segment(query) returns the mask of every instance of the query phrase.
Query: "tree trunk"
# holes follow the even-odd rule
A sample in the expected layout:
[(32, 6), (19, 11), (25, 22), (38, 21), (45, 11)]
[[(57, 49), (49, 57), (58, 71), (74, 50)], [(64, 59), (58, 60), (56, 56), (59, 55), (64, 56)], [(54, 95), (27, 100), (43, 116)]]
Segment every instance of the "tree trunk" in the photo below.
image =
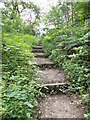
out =
[(73, 3), (71, 3), (72, 15), (72, 26), (73, 24), (73, 20), (74, 12), (74, 8)]
[(65, 12), (65, 23), (67, 21), (67, 17)]
[(79, 27), (80, 25), (79, 15), (77, 13), (77, 21)]
[(67, 7), (67, 27), (69, 27), (69, 10), (68, 3), (66, 3)]
[(84, 23), (85, 21), (85, 15), (84, 17)]
[(81, 16), (81, 25), (83, 23), (82, 18)]
[(12, 2), (13, 6), (13, 10), (19, 13), (20, 15), (20, 12), (18, 6), (18, 1), (16, 0), (15, 4), (14, 2)]

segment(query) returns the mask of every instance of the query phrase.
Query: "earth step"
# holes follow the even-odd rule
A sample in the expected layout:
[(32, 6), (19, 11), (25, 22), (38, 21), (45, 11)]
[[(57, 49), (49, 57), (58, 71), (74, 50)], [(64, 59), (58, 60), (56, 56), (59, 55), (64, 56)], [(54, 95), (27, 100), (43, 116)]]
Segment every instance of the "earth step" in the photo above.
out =
[(57, 69), (58, 68), (53, 68), (49, 69), (47, 68), (43, 70), (39, 70), (37, 73), (37, 74), (40, 78), (41, 85), (43, 83), (44, 84), (57, 83), (66, 83), (66, 76), (63, 70)]
[(32, 48), (34, 49), (42, 49), (42, 46), (36, 46), (34, 47)]
[(43, 53), (36, 53), (38, 52), (34, 53), (35, 55), (35, 57), (39, 57), (46, 58), (47, 56)]
[(85, 119), (84, 119), (84, 115), (86, 112), (84, 107), (83, 109), (80, 105), (79, 106), (77, 102), (78, 100), (79, 99), (74, 96), (70, 96), (66, 94), (62, 94), (50, 95), (48, 93), (47, 97), (43, 98), (39, 98), (38, 101), (40, 105), (38, 114), (39, 112), (38, 116), (39, 120), (87, 120)]
[(35, 53), (36, 52), (40, 53), (45, 51), (42, 50), (44, 49), (34, 49), (31, 51)]
[(55, 63), (51, 61), (47, 58), (42, 58), (38, 57), (40, 58), (36, 58), (35, 57), (34, 62), (36, 62), (40, 68), (51, 68), (56, 65), (55, 64)]
[(47, 58), (35, 58), (34, 61), (38, 64), (54, 64), (54, 62), (53, 62)]
[(68, 84), (66, 83), (52, 83), (50, 84), (42, 84), (42, 92), (45, 93), (53, 93), (51, 94), (56, 93), (64, 92), (62, 91), (65, 90), (67, 91), (68, 89)]
[(36, 46), (42, 46), (42, 43), (40, 43)]
[(42, 42), (41, 42), (37, 45), (42, 45)]

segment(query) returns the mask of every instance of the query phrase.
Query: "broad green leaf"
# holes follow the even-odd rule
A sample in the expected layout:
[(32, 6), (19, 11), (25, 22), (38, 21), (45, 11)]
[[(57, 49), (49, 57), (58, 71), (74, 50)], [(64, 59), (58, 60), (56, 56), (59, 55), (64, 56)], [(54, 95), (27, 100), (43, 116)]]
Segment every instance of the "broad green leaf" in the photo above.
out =
[(30, 113), (26, 113), (26, 115), (29, 119), (30, 117)]
[(24, 103), (24, 104), (31, 108), (35, 107), (31, 104), (32, 103), (27, 102)]

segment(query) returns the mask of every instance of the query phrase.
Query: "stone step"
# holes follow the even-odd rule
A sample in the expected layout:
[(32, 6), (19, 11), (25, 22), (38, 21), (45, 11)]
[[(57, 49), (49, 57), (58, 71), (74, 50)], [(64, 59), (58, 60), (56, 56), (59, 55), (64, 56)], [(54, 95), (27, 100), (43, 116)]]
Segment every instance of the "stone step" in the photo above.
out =
[(35, 54), (34, 52), (35, 57), (39, 57), (42, 58), (40, 57), (45, 58), (48, 57), (43, 53), (42, 52), (40, 53), (35, 52)]
[(51, 94), (55, 93), (59, 93), (64, 91), (63, 90), (69, 91), (68, 90), (68, 84), (66, 83), (53, 83), (49, 84), (42, 84), (42, 92), (45, 93), (53, 93)]

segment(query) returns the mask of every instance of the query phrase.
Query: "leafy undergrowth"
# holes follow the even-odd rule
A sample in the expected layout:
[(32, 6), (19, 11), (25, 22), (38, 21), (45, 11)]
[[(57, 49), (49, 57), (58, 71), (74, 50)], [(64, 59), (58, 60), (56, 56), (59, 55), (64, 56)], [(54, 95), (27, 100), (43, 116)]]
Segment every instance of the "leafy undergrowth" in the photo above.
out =
[[(89, 66), (89, 50), (90, 52), (88, 45), (90, 44), (88, 40), (90, 36), (90, 33), (88, 28), (88, 24), (87, 21), (85, 25), (77, 26), (69, 26), (69, 28), (68, 29), (63, 27), (62, 29), (56, 30), (58, 29), (53, 29), (49, 30), (46, 36), (44, 37), (42, 42), (44, 50), (49, 57), (59, 66), (63, 66), (62, 67), (66, 73), (67, 74), (67, 78), (69, 83), (69, 90), (74, 93), (78, 93), (82, 95), (83, 101), (87, 106), (89, 106), (90, 100), (89, 95), (90, 89), (90, 85)], [(89, 116), (88, 114), (87, 117)]]
[(39, 80), (35, 75), (35, 73), (37, 69), (35, 65), (34, 65), (32, 61), (34, 57), (32, 53), (31, 54), (32, 46), (37, 44), (39, 41), (39, 39), (35, 37), (23, 34), (17, 33), (19, 34), (5, 34), (4, 32), (3, 37), (3, 39), (2, 43), (3, 47), (2, 52), (2, 68), (3, 72), (2, 81), (2, 112), (3, 120), (8, 119), (6, 120), (15, 119), (23, 119), (27, 120), (32, 118), (36, 118), (37, 116), (36, 112), (36, 108), (38, 105), (37, 98), (42, 94), (40, 91), (40, 87)]

